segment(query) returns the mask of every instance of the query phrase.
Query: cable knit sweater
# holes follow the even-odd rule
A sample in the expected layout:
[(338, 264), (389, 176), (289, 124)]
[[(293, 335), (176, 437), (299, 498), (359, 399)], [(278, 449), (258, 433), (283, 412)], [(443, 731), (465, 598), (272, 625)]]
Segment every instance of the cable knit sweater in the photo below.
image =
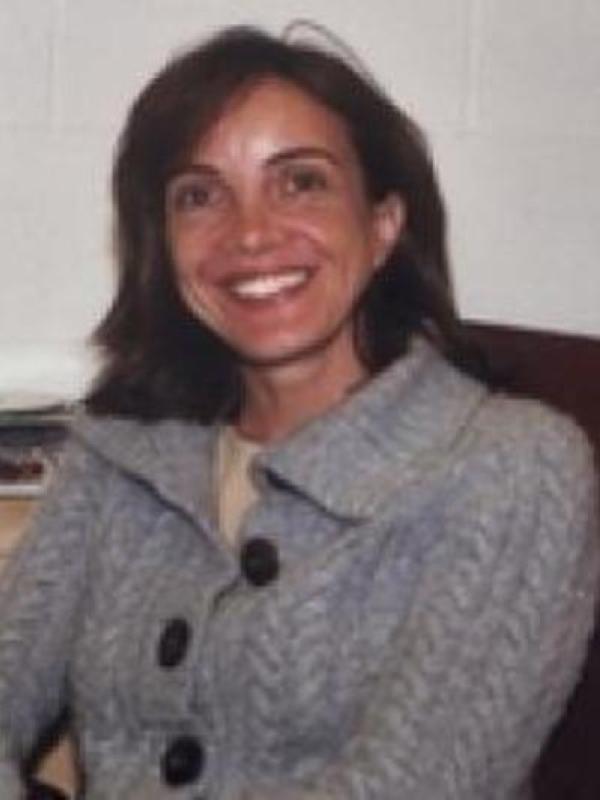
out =
[(420, 341), (408, 355), (340, 406), (257, 458), (252, 472), (261, 496), (241, 526), (241, 555), (226, 546), (213, 521), (212, 464), (217, 430), (173, 421), (147, 425), (124, 419), (81, 418), (75, 426), (66, 463), (42, 505), (32, 529), (4, 575), (0, 595), (0, 798), (19, 798), (17, 768), (41, 730), (65, 704), (71, 709), (88, 800), (507, 800), (524, 796), (529, 770), (576, 681), (592, 622), (598, 572), (595, 478), (588, 445), (572, 423), (534, 403), (497, 396), (456, 371)]

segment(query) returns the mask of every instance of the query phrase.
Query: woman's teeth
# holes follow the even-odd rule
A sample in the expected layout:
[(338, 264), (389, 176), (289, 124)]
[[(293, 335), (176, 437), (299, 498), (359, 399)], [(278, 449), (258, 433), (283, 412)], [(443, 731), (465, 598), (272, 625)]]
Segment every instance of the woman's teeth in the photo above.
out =
[(230, 287), (231, 291), (237, 296), (242, 298), (259, 299), (264, 299), (275, 295), (283, 291), (298, 287), (308, 279), (308, 270), (304, 269), (297, 269), (282, 273), (262, 275), (235, 281)]

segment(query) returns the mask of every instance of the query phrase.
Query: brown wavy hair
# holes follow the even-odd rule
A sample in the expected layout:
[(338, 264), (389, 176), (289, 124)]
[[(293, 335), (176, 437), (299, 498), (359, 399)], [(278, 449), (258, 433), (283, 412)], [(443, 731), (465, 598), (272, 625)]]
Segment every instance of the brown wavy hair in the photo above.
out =
[(378, 270), (357, 307), (356, 344), (360, 358), (371, 373), (376, 373), (404, 354), (410, 337), (418, 332), (430, 339), (448, 358), (466, 371), (478, 371), (470, 349), (465, 343), (453, 306), (447, 251), (444, 206), (426, 141), (417, 125), (371, 79), (352, 66), (346, 58), (312, 45), (285, 41), (254, 28), (234, 26), (171, 60), (147, 85), (132, 106), (118, 144), (112, 180), (118, 284), (114, 302), (93, 336), (105, 363), (85, 403), (93, 413), (131, 416), (148, 420), (170, 417), (194, 419), (204, 423), (234, 416), (241, 404), (243, 388), (236, 355), (190, 312), (179, 296), (165, 238), (164, 192), (169, 177), (185, 160), (196, 141), (212, 127), (231, 97), (267, 75), (289, 80), (342, 118), (358, 155), (369, 199), (375, 203), (394, 191), (402, 197), (406, 208), (406, 224), (383, 269)]

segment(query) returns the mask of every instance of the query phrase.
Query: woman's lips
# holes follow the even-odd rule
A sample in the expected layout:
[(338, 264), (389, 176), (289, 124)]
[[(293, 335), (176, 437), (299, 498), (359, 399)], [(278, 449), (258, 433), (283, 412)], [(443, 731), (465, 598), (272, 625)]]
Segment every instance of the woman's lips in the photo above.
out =
[(311, 272), (307, 267), (297, 267), (268, 273), (257, 273), (230, 278), (226, 282), (227, 289), (236, 299), (245, 300), (267, 300), (300, 288), (309, 280)]

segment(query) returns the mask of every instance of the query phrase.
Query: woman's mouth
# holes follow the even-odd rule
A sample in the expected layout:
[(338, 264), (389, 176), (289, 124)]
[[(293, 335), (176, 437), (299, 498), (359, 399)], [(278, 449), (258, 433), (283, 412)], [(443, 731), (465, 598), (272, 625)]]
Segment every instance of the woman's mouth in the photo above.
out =
[(295, 268), (268, 274), (256, 274), (227, 281), (227, 288), (235, 297), (244, 300), (262, 300), (274, 298), (278, 295), (299, 288), (307, 282), (310, 276), (310, 271), (306, 268)]

